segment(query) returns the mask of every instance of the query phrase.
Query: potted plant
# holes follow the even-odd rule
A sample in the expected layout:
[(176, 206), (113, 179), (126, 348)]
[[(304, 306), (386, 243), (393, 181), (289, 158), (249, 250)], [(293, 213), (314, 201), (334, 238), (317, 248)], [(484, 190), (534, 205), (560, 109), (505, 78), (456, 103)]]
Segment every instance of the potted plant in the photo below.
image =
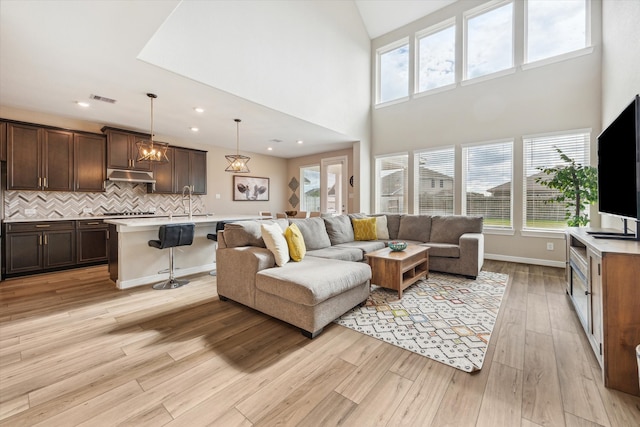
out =
[(558, 195), (544, 202), (547, 203), (556, 202), (565, 203), (566, 209), (566, 213), (565, 217), (567, 224), (572, 227), (585, 226), (589, 223), (588, 210), (588, 205), (595, 203), (598, 199), (597, 188), (597, 167), (582, 165), (576, 162), (556, 147), (556, 150), (559, 154), (564, 164), (557, 166), (546, 168), (540, 167), (536, 168), (551, 178), (546, 179), (540, 176), (534, 180), (538, 183), (558, 191)]

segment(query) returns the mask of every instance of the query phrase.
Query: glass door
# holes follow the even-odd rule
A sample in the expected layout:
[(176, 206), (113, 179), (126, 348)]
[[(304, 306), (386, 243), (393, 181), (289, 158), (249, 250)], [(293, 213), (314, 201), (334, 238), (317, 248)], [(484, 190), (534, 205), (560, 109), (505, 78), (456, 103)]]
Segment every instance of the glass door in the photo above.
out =
[(347, 156), (341, 156), (332, 158), (322, 159), (320, 170), (321, 179), (320, 190), (320, 211), (327, 213), (342, 214), (347, 213), (347, 177), (348, 173), (347, 166)]

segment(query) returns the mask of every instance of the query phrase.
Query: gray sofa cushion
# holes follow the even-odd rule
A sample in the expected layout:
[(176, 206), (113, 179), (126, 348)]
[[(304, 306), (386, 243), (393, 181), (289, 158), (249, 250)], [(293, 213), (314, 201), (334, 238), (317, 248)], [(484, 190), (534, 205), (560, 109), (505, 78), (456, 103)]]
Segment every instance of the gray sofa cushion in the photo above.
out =
[(456, 258), (460, 258), (460, 247), (458, 244), (440, 243), (432, 242), (421, 244), (421, 246), (425, 246), (430, 248), (428, 254), (429, 252), (429, 257), (437, 257)]
[(350, 219), (347, 215), (340, 215), (327, 218), (323, 218), (328, 236), (332, 245), (336, 245), (342, 243), (354, 241), (354, 234)]
[(306, 256), (329, 259), (345, 261), (359, 262), (364, 260), (364, 256), (362, 250), (358, 248), (353, 248), (337, 246), (328, 247), (307, 252)]
[(403, 215), (399, 214), (386, 214), (387, 218), (387, 226), (389, 234), (389, 239), (392, 240), (398, 239), (398, 235), (400, 226), (401, 219)]
[(366, 282), (371, 279), (371, 269), (366, 263), (346, 262), (309, 257), (300, 262), (287, 264), (283, 267), (263, 270), (256, 275), (256, 288), (263, 292), (271, 294), (292, 302), (309, 306), (314, 306), (332, 297), (342, 293)]
[(400, 220), (400, 224), (397, 239), (402, 239), (417, 240), (422, 242), (426, 242), (430, 241), (431, 229), (431, 224), (432, 218), (428, 215), (403, 215)]
[(365, 253), (369, 253), (377, 250), (385, 248), (385, 241), (376, 240), (374, 241), (358, 241), (346, 242), (342, 244), (337, 245), (336, 247), (341, 248), (356, 248), (360, 250)]
[(278, 220), (257, 220), (241, 221), (230, 223), (226, 223), (224, 226), (224, 234), (226, 246), (231, 248), (235, 247), (248, 246), (261, 247), (265, 248), (266, 246), (262, 237), (260, 224), (265, 223), (276, 223), (284, 230), (288, 226), (288, 222), (285, 218)]
[(325, 226), (324, 219), (319, 217), (312, 217), (314, 218), (298, 219), (291, 218), (288, 222), (297, 224), (303, 237), (307, 251), (312, 251), (312, 250), (325, 248), (331, 246), (331, 242)]
[(467, 233), (482, 233), (483, 227), (483, 217), (474, 217), (455, 215), (450, 216), (432, 216), (432, 222), (431, 241), (441, 243), (459, 244), (459, 239), (462, 234)]

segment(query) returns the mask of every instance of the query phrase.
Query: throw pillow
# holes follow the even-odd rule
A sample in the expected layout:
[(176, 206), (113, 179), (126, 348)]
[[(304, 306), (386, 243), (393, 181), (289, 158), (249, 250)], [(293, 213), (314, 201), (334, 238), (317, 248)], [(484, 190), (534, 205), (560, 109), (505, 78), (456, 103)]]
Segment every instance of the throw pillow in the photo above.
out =
[(306, 253), (306, 248), (303, 236), (298, 226), (294, 223), (285, 229), (284, 236), (286, 240), (291, 260), (298, 262), (302, 260)]
[(376, 229), (377, 239), (380, 240), (387, 240), (391, 237), (389, 237), (389, 233), (387, 225), (387, 218), (384, 214), (380, 216), (376, 216)]
[(352, 221), (355, 239), (357, 241), (377, 240), (376, 221), (376, 217), (369, 217), (371, 218), (356, 219), (352, 219)]
[(290, 260), (288, 246), (281, 227), (277, 223), (271, 224), (262, 223), (261, 226), (262, 237), (266, 246), (273, 254), (275, 259), (276, 265), (281, 266), (285, 265)]

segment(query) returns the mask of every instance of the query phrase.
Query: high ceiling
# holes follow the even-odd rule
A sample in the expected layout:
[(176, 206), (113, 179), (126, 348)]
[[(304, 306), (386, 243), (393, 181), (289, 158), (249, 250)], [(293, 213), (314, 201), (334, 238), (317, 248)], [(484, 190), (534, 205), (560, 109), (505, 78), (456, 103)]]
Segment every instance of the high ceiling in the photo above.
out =
[[(246, 151), (287, 158), (350, 147), (354, 137), (256, 103), (227, 92), (181, 76), (137, 59), (140, 52), (181, 2), (177, 0), (97, 1), (64, 1), (54, 0), (14, 1), (2, 0), (0, 4), (0, 105), (140, 131), (148, 131), (150, 122), (150, 101), (143, 93), (162, 87), (154, 106), (154, 132), (168, 140), (190, 141), (196, 144), (235, 148), (236, 126), (229, 118), (238, 116), (253, 126), (241, 128), (242, 151)], [(374, 38), (450, 4), (455, 0), (390, 1), (355, 0), (356, 5), (370, 38)], [(117, 100), (115, 104), (88, 99), (91, 94)], [(74, 101), (89, 101), (92, 107), (82, 109)], [(274, 141), (274, 151), (266, 152), (265, 141)], [(196, 106), (204, 108), (206, 112), (200, 115), (192, 110)], [(196, 134), (189, 129), (194, 126), (201, 129)], [(295, 143), (298, 139), (304, 139), (304, 146)]]

